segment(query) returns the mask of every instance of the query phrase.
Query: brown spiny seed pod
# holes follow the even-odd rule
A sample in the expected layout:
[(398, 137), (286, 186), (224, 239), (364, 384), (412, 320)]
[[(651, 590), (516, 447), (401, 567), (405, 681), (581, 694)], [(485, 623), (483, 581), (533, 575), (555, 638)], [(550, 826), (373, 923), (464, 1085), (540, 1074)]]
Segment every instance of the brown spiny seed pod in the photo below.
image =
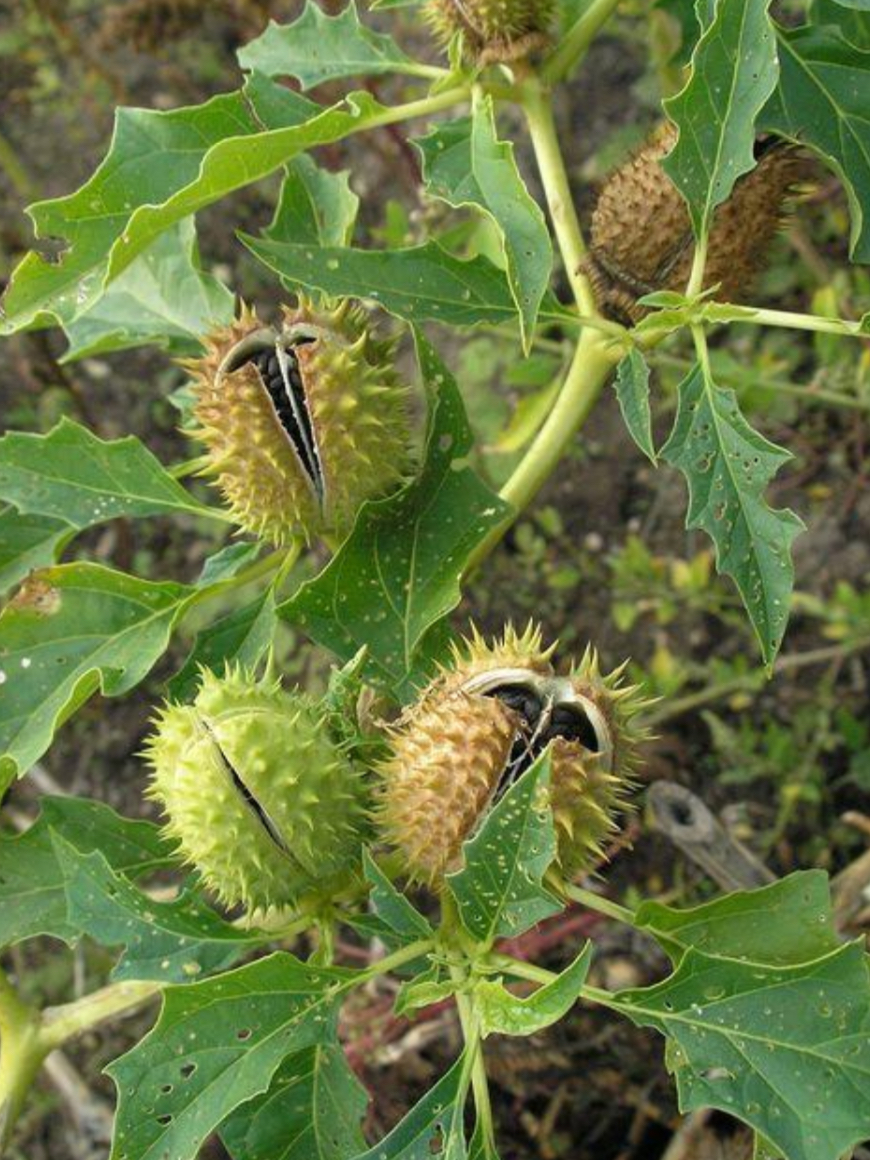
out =
[(285, 308), (281, 328), (263, 327), (252, 310), (243, 309), (240, 319), (208, 337), (205, 357), (185, 363), (195, 383), (195, 415), (201, 427), (191, 433), (208, 446), (208, 461), (203, 473), (215, 476), (233, 515), (242, 527), (279, 545), (298, 535), (341, 534), (349, 529), (362, 501), (387, 493), (401, 483), (407, 470), (409, 437), (405, 390), (394, 371), (394, 343), (377, 338), (364, 312), (346, 302), (327, 310), (317, 310), (303, 298), (295, 309)]
[(464, 51), (479, 65), (517, 61), (546, 46), (549, 39), (547, 33), (555, 8), (554, 0), (430, 0), (425, 11), (430, 23), (440, 40), (446, 44), (458, 33), (462, 34)]
[[(590, 252), (584, 267), (593, 284), (601, 308), (606, 315), (628, 325), (637, 324), (648, 311), (636, 299), (658, 290), (684, 291), (690, 275), (694, 253), (694, 237), (686, 203), (660, 164), (676, 143), (677, 129), (669, 123), (661, 126), (639, 152), (610, 176), (600, 195), (592, 218)], [(709, 236), (704, 288), (720, 284), (716, 297), (727, 302), (744, 300), (773, 237), (783, 220), (784, 202), (800, 177), (801, 162), (796, 151), (781, 141), (768, 139), (758, 142), (756, 167), (738, 180), (730, 197), (716, 210)]]
[(382, 834), (403, 853), (410, 876), (435, 884), (459, 863), (462, 844), (473, 834), (490, 808), (547, 746), (551, 745), (551, 802), (557, 827), (559, 868), (564, 877), (573, 878), (602, 857), (604, 840), (617, 826), (615, 815), (624, 804), (636, 758), (635, 749), (641, 734), (631, 722), (641, 704), (637, 688), (620, 684), (624, 666), (608, 676), (600, 674), (596, 653), (590, 649), (566, 677), (557, 676), (551, 663), (553, 648), (543, 649), (539, 630), (530, 626), (522, 636), (509, 627), (501, 640), (489, 644), (477, 633), (454, 652), (454, 658), (391, 729), (391, 754), (380, 767), (381, 784), (377, 814)]

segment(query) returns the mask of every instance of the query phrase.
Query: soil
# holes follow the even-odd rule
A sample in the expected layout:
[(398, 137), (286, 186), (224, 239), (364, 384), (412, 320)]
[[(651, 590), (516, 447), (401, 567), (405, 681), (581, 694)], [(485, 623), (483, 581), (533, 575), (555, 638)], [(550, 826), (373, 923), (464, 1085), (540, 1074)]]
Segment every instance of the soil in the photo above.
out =
[[(682, 479), (668, 468), (652, 469), (629, 441), (612, 392), (607, 393), (560, 470), (466, 594), (454, 620), (460, 630), (473, 617), (486, 632), (533, 616), (568, 654), (593, 639), (608, 665), (631, 655), (640, 666), (654, 667), (663, 650), (694, 672), (743, 656), (755, 665), (754, 642), (733, 616), (727, 584), (713, 582), (725, 605), (682, 603), (669, 621), (644, 613), (625, 631), (614, 620), (614, 557), (637, 534), (657, 559), (690, 558), (708, 547), (701, 536), (684, 530), (685, 494)], [(0, 274), (29, 244), (24, 203), (68, 192), (90, 174), (106, 147), (115, 102), (164, 107), (199, 101), (236, 83), (233, 49), (260, 26), (264, 4), (219, 2), (168, 43), (132, 45), (133, 29), (109, 23), (115, 4), (43, 0), (28, 7), (0, 0), (0, 23), (13, 48), (0, 39), (1, 130), (21, 168), (0, 170)], [(554, 1030), (527, 1040), (494, 1040), (487, 1046), (503, 1160), (658, 1160), (671, 1145), (678, 1115), (658, 1039), (598, 1011), (580, 1007)], [(692, 710), (662, 724), (647, 750), (641, 783), (667, 778), (691, 788), (779, 873), (815, 863), (836, 873), (863, 851), (862, 837), (839, 820), (845, 810), (870, 813), (870, 798), (847, 779), (842, 746), (818, 753), (817, 797), (802, 800), (772, 846), (763, 840), (775, 822), (786, 777), (723, 781), (707, 718)], [(870, 573), (870, 512), (866, 422), (862, 411), (777, 406), (753, 416), (770, 438), (785, 442), (798, 456), (771, 491), (775, 504), (794, 507), (810, 525), (796, 546), (797, 588), (806, 595), (829, 601), (838, 581), (865, 589)], [(0, 369), (0, 411), (7, 427), (46, 430), (64, 413), (85, 422), (105, 438), (135, 432), (165, 463), (189, 457), (168, 396), (184, 379), (167, 357), (149, 350), (60, 366), (63, 339), (48, 330), (5, 341)], [(188, 638), (177, 641), (149, 678), (123, 701), (92, 700), (63, 730), (35, 776), (12, 790), (8, 805), (32, 816), (39, 788), (99, 797), (130, 816), (145, 815), (142, 763), (136, 758), (153, 704), (191, 645)], [(391, 995), (376, 990), (348, 1012), (344, 1031), (352, 1060), (373, 1095), (368, 1127), (374, 1137), (396, 1121), (450, 1058), (458, 1033), (450, 1010), (425, 1011), (411, 1027), (389, 1016)], [(562, 135), (585, 215), (594, 195), (596, 151), (616, 134), (653, 119), (640, 36), (630, 24), (595, 47), (581, 79), (566, 91), (560, 112)], [(728, 724), (749, 723), (758, 733), (775, 722), (787, 724), (818, 704), (821, 693), (868, 725), (866, 656), (789, 669), (752, 699), (726, 699), (713, 706)], [(570, 960), (588, 933), (600, 942), (593, 980), (600, 986), (639, 986), (660, 977), (666, 966), (651, 944), (577, 909), (531, 932), (515, 950), (554, 969)], [(133, 525), (120, 520), (76, 542), (74, 552), (144, 575), (190, 580), (219, 542), (157, 518)], [(637, 814), (599, 880), (609, 893), (694, 900), (710, 895), (713, 884)], [(363, 214), (364, 232), (377, 227), (388, 194), (418, 216), (415, 155), (387, 130), (321, 156), (327, 165), (354, 168), (357, 192), (378, 192)], [(201, 251), (242, 293), (268, 309), (275, 293), (232, 238), (236, 223), (253, 232), (269, 219), (265, 191), (249, 191), (201, 216)], [(109, 1153), (104, 1139), (91, 1144), (56, 1087), (44, 1078), (11, 1153), (15, 1160), (95, 1160)], [(46, 940), (14, 953), (10, 965), (53, 1003), (106, 970), (104, 956), (87, 945), (71, 956)], [(96, 1101), (111, 1102), (113, 1090), (99, 1068), (139, 1037), (151, 1017), (141, 1016), (91, 1037), (68, 1054)], [(842, 241), (825, 233), (825, 214), (843, 212), (840, 192), (832, 187), (800, 210), (791, 237), (824, 237), (815, 254), (824, 267), (844, 261)], [(785, 647), (790, 655), (829, 646), (817, 618), (797, 613)], [(720, 1117), (696, 1154), (738, 1158), (746, 1140)], [(321, 678), (328, 660), (297, 638), (286, 643), (291, 673)], [(777, 304), (806, 309), (804, 282), (786, 279)], [(797, 245), (785, 237), (776, 244), (777, 269), (798, 263)], [(455, 336), (432, 332), (448, 363), (460, 359)], [(271, 15), (284, 20), (297, 10), (290, 1), (271, 5)], [(493, 387), (509, 405), (516, 399), (506, 381)], [(216, 1141), (205, 1152), (211, 1160), (225, 1155)], [(531, 174), (525, 145), (519, 162)]]

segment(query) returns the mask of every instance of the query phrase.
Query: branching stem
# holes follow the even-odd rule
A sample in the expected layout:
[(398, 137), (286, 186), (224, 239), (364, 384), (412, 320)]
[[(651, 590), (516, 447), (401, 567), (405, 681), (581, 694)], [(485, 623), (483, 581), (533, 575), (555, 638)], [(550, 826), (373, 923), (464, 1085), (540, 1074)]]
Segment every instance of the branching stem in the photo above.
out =
[(541, 75), (548, 83), (553, 83), (565, 77), (584, 56), (592, 41), (617, 8), (619, 0), (592, 0), (592, 2), (563, 37), (558, 46), (544, 63), (541, 69)]

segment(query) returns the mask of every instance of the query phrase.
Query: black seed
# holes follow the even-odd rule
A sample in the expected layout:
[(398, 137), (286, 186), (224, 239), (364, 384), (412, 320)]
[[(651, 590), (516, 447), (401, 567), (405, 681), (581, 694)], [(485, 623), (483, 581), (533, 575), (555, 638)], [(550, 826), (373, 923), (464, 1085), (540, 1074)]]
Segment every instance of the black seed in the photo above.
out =
[(545, 739), (549, 740), (559, 737), (568, 740), (578, 742), (592, 752), (598, 752), (600, 747), (594, 727), (585, 712), (579, 707), (560, 705), (554, 709), (551, 720), (544, 734)]
[(522, 716), (530, 729), (534, 728), (542, 712), (542, 703), (539, 697), (533, 692), (520, 686), (504, 686), (493, 690), (487, 695), (496, 697), (499, 701)]

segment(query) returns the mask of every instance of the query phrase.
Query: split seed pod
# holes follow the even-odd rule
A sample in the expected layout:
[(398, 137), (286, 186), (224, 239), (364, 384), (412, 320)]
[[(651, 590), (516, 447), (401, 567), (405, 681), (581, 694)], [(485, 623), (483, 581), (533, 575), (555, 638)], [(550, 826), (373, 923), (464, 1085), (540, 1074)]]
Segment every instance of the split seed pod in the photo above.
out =
[[(636, 299), (658, 290), (684, 291), (689, 279), (694, 253), (694, 237), (686, 203), (660, 164), (676, 143), (677, 131), (669, 122), (660, 128), (637, 154), (608, 178), (592, 216), (590, 253), (584, 265), (602, 310), (610, 317), (629, 326), (638, 323), (648, 312)], [(794, 149), (778, 139), (758, 141), (756, 167), (737, 181), (731, 195), (715, 212), (709, 236), (704, 288), (720, 284), (716, 297), (737, 303), (746, 297), (772, 239), (783, 220), (785, 201), (799, 179), (802, 164)]]
[(480, 66), (516, 61), (547, 45), (549, 39), (547, 33), (555, 8), (554, 0), (430, 0), (425, 11), (430, 23), (441, 41), (446, 44), (458, 33), (462, 33), (464, 49)]
[(390, 492), (403, 481), (408, 465), (409, 432), (405, 391), (394, 370), (394, 343), (378, 339), (364, 312), (346, 301), (331, 310), (318, 311), (302, 298), (296, 309), (285, 308), (281, 328), (262, 327), (253, 311), (245, 310), (237, 321), (209, 336), (205, 357), (185, 363), (194, 378), (198, 429), (192, 433), (208, 447), (206, 474), (215, 476), (234, 517), (242, 527), (281, 546), (296, 535), (341, 534), (349, 530), (362, 501)]
[(595, 651), (589, 649), (567, 677), (557, 676), (551, 664), (552, 648), (542, 648), (540, 631), (530, 626), (522, 636), (509, 627), (502, 639), (488, 645), (477, 632), (454, 652), (453, 664), (442, 671), (391, 731), (392, 753), (380, 768), (381, 784), (377, 814), (383, 835), (404, 854), (409, 875), (435, 884), (459, 864), (462, 844), (474, 833), (490, 808), (550, 743), (551, 747), (551, 803), (558, 833), (558, 862), (563, 877), (574, 878), (602, 857), (604, 840), (617, 828), (616, 816), (629, 790), (639, 732), (631, 722), (641, 704), (637, 688), (620, 684), (624, 666), (608, 676), (601, 675)]
[(303, 693), (283, 691), (277, 682), (254, 680), (242, 670), (230, 670), (223, 678), (204, 668), (197, 696), (191, 704), (168, 704), (157, 714), (155, 731), (146, 743), (145, 754), (152, 773), (148, 796), (160, 803), (167, 817), (165, 832), (178, 842), (180, 855), (199, 870), (204, 883), (227, 907), (242, 903), (250, 911), (290, 905), (307, 896), (329, 896), (346, 883), (359, 859), (364, 817), (364, 792), (361, 774), (330, 734), (318, 702)]

